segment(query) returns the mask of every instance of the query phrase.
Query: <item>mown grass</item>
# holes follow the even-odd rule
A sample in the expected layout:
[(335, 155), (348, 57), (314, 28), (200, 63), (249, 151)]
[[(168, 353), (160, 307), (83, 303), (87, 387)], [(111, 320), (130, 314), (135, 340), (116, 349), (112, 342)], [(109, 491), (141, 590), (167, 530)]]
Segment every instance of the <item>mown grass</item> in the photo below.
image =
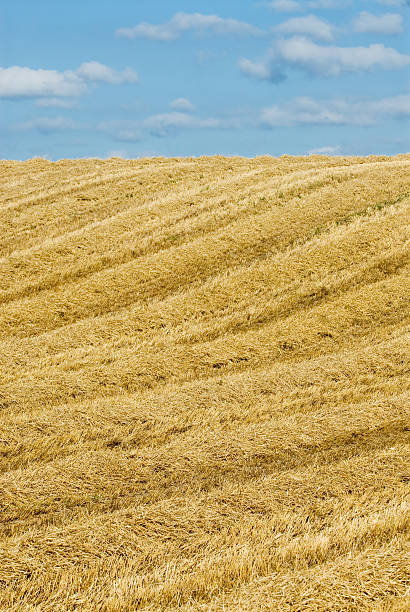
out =
[(409, 405), (408, 366), (410, 157), (328, 158), (281, 157), (172, 159), (0, 162), (0, 609), (10, 611), (256, 610), (407, 610), (409, 605)]

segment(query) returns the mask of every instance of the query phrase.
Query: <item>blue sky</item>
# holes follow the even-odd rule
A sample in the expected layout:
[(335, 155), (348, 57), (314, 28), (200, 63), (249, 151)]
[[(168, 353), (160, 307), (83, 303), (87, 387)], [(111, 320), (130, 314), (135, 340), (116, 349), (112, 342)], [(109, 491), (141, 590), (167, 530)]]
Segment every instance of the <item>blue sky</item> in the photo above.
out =
[(410, 2), (403, 0), (275, 0), (268, 1), (126, 0), (73, 0), (64, 3), (53, 0), (3, 0), (0, 9), (0, 159), (23, 159), (40, 156), (53, 160), (72, 157), (153, 156), (300, 154), (315, 152), (362, 155), (410, 152), (410, 43), (409, 28)]

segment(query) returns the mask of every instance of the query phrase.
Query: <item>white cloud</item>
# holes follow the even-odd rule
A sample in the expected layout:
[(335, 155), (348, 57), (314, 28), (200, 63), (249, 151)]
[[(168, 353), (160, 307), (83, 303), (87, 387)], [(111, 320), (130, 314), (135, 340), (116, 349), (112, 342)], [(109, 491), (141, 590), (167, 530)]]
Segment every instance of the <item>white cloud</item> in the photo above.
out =
[(128, 152), (124, 149), (120, 149), (122, 150), (112, 150), (108, 151), (106, 156), (105, 159), (118, 158), (127, 159), (131, 159), (128, 157)]
[(121, 72), (116, 71), (97, 62), (85, 62), (76, 71), (69, 70), (61, 72), (54, 70), (34, 69), (26, 67), (15, 66), (7, 68), (0, 68), (0, 98), (37, 97), (75, 97), (85, 93), (89, 82), (104, 82), (114, 84), (137, 82), (138, 78), (137, 73), (132, 69), (128, 68)]
[(194, 105), (187, 99), (182, 97), (174, 100), (169, 104), (170, 108), (179, 111), (191, 112), (194, 111)]
[(122, 142), (136, 142), (141, 140), (148, 134), (159, 137), (164, 137), (177, 131), (195, 129), (226, 129), (240, 127), (245, 123), (250, 123), (255, 124), (254, 118), (246, 117), (222, 119), (211, 117), (201, 117), (183, 112), (173, 112), (163, 113), (150, 116), (142, 120), (118, 120), (103, 122), (97, 126), (97, 130), (104, 132), (110, 135), (114, 140)]
[(391, 97), (387, 97), (378, 101), (372, 102), (371, 107), (373, 111), (381, 114), (388, 115), (398, 118), (410, 117), (410, 94), (404, 94)]
[(119, 130), (115, 135), (115, 140), (126, 142), (137, 142), (142, 140), (142, 136), (140, 128), (133, 129), (132, 127), (128, 128), (124, 128)]
[(143, 136), (141, 128), (141, 123), (136, 121), (118, 120), (113, 120), (109, 121), (103, 122), (96, 126), (98, 130), (109, 134), (114, 140), (122, 142), (137, 142), (141, 140)]
[(122, 71), (116, 71), (107, 66), (94, 61), (84, 63), (77, 69), (76, 74), (83, 79), (92, 82), (103, 82), (113, 84), (134, 83), (138, 83), (138, 76), (135, 70), (128, 68)]
[(177, 112), (152, 115), (146, 119), (143, 124), (153, 135), (160, 136), (164, 136), (171, 131), (175, 129), (215, 128), (223, 127), (223, 123), (219, 120), (214, 118), (200, 118), (185, 113)]
[(220, 51), (214, 51), (210, 49), (203, 50), (203, 49), (196, 52), (195, 55), (196, 61), (202, 66), (217, 62), (228, 56), (228, 50)]
[(410, 4), (410, 0), (375, 0), (379, 5), (388, 6), (400, 7), (401, 6), (409, 6)]
[(50, 133), (58, 131), (68, 131), (85, 128), (84, 126), (74, 122), (71, 118), (59, 117), (52, 118), (44, 117), (39, 117), (34, 119), (33, 119), (26, 122), (18, 123), (13, 126), (15, 130), (26, 131), (36, 130), (42, 133)]
[(374, 44), (367, 47), (353, 47), (321, 46), (305, 38), (299, 37), (277, 42), (277, 53), (280, 59), (292, 66), (306, 71), (312, 74), (318, 74), (324, 76), (337, 76), (344, 72), (356, 72), (364, 70), (371, 70), (377, 68), (387, 70), (398, 69), (410, 65), (410, 56), (401, 54), (392, 48), (388, 48), (381, 44)]
[(118, 36), (132, 39), (137, 37), (169, 42), (178, 39), (183, 32), (193, 31), (200, 33), (209, 32), (213, 34), (224, 35), (229, 34), (258, 36), (263, 34), (263, 31), (253, 25), (230, 18), (222, 18), (216, 15), (206, 15), (199, 13), (191, 13), (178, 12), (169, 21), (159, 25), (143, 22), (131, 28), (122, 28), (115, 31)]
[(50, 108), (50, 107), (70, 109), (76, 106), (76, 104), (73, 100), (69, 100), (60, 98), (39, 98), (36, 102), (36, 106)]
[(293, 37), (289, 39), (277, 41), (262, 62), (253, 62), (242, 58), (239, 63), (240, 70), (248, 76), (273, 82), (278, 82), (283, 79), (283, 70), (287, 67), (301, 70), (311, 75), (324, 77), (337, 76), (347, 72), (369, 71), (374, 69), (389, 70), (400, 69), (410, 65), (410, 55), (401, 54), (393, 48), (386, 47), (382, 44), (374, 44), (367, 47), (350, 47), (328, 46), (319, 45), (304, 37)]
[(302, 9), (299, 2), (292, 0), (274, 0), (266, 4), (277, 11), (286, 12), (296, 12)]
[(262, 110), (259, 118), (260, 126), (268, 128), (303, 125), (373, 125), (383, 118), (390, 117), (399, 119), (410, 118), (410, 94), (404, 94), (373, 101), (354, 100), (350, 101), (338, 98), (318, 101), (309, 97), (302, 97), (289, 101), (282, 105), (273, 105)]
[(351, 0), (311, 0), (307, 1), (285, 0), (272, 0), (266, 3), (269, 7), (281, 12), (296, 12), (314, 9), (341, 9), (351, 4)]
[[(268, 127), (273, 127), (290, 126), (304, 124), (333, 124), (340, 125), (346, 123), (346, 104), (342, 101), (338, 100), (328, 101), (317, 101), (308, 97), (300, 97), (281, 106), (276, 105), (263, 109), (260, 119), (263, 126)], [(362, 122), (361, 116), (357, 121)]]
[(81, 79), (73, 71), (60, 72), (53, 70), (33, 69), (26, 67), (14, 66), (9, 68), (0, 68), (0, 97), (14, 97), (67, 96), (76, 96), (80, 95), (86, 91), (86, 83)]
[(326, 146), (314, 149), (309, 150), (308, 153), (310, 155), (316, 155), (314, 154), (323, 155), (340, 155), (341, 148), (340, 145), (336, 145), (338, 146)]
[[(372, 126), (389, 118), (401, 120), (410, 119), (410, 94), (402, 94), (377, 100), (369, 100), (354, 98), (338, 98), (319, 100), (308, 97), (300, 97), (255, 111), (250, 111), (226, 117), (203, 117), (183, 112), (168, 112), (149, 116), (140, 120), (117, 120), (100, 123), (96, 129), (105, 133), (117, 142), (141, 142), (149, 136), (167, 137), (184, 130), (218, 130), (252, 128), (270, 129), (288, 127), (299, 127), (304, 125), (335, 126), (353, 125), (358, 126)], [(311, 152), (327, 154), (338, 154), (339, 147), (322, 147)], [(57, 129), (69, 129), (70, 125), (56, 123), (53, 127)]]
[(360, 33), (383, 34), (398, 34), (404, 32), (403, 21), (401, 14), (389, 13), (382, 15), (374, 15), (363, 10), (353, 21), (353, 27), (354, 31)]
[(281, 70), (280, 67), (273, 62), (269, 54), (266, 60), (254, 62), (245, 58), (240, 58), (239, 63), (240, 72), (246, 76), (260, 80), (267, 80), (274, 83), (279, 83), (286, 79), (286, 77)]
[(314, 15), (309, 15), (305, 17), (298, 17), (292, 18), (274, 28), (277, 32), (285, 34), (305, 34), (322, 41), (329, 42), (333, 40), (334, 27), (330, 24)]
[(118, 120), (103, 122), (96, 126), (98, 130), (108, 133), (114, 140), (122, 142), (136, 142), (142, 140), (147, 133), (156, 136), (163, 137), (176, 130), (187, 129), (197, 129), (225, 127), (225, 124), (221, 120), (213, 118), (203, 118), (183, 112), (172, 112), (153, 115), (141, 121), (123, 120)]
[(312, 0), (307, 3), (309, 8), (328, 9), (341, 9), (352, 3), (348, 0), (342, 1), (344, 0)]

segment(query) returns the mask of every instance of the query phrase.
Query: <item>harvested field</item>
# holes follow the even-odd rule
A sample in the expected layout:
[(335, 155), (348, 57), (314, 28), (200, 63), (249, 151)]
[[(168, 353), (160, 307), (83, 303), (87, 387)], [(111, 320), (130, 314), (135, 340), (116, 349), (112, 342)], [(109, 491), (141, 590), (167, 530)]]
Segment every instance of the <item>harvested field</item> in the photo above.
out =
[(409, 329), (409, 256), (410, 154), (393, 157), (290, 157), (106, 160), (0, 162), (0, 611), (17, 612), (173, 610), (212, 611), (402, 611), (410, 609), (409, 531), (410, 474)]

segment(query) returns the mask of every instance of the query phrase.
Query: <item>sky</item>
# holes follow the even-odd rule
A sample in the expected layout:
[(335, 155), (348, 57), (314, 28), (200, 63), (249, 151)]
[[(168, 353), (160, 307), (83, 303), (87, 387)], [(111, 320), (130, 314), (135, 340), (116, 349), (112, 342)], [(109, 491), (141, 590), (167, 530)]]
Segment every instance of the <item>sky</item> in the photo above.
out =
[(238, 0), (234, 1), (214, 0), (71, 0), (65, 3), (52, 0), (2, 0), (0, 7), (0, 159), (111, 157), (230, 155), (301, 155), (319, 153), (334, 155), (398, 154), (410, 152), (410, 0)]

